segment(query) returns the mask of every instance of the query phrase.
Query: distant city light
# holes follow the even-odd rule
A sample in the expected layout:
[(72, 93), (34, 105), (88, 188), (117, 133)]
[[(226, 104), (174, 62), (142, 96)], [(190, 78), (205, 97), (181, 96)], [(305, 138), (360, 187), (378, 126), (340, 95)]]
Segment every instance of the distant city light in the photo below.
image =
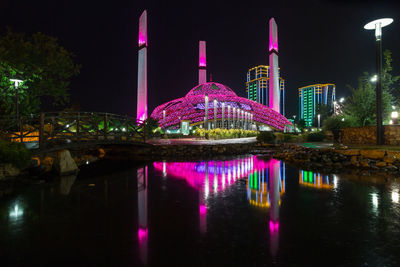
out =
[(375, 208), (378, 207), (378, 197), (376, 193), (373, 193), (371, 194), (372, 198), (372, 203)]
[(18, 217), (23, 215), (23, 210), (19, 208), (18, 204), (17, 203), (14, 207), (14, 208), (9, 214), (9, 216), (14, 218), (18, 218)]
[(391, 196), (393, 202), (395, 203), (399, 203), (399, 193), (396, 191), (392, 191)]

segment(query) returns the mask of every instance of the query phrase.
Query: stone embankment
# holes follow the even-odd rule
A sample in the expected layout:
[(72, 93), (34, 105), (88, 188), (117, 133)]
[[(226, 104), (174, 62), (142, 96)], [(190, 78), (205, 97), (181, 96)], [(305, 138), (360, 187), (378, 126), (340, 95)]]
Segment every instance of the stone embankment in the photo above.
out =
[(400, 171), (400, 151), (377, 150), (373, 149), (371, 150), (323, 148), (319, 149), (302, 147), (302, 146), (291, 144), (283, 144), (274, 153), (273, 157), (287, 162), (305, 169), (313, 169), (322, 171), (326, 173), (333, 172), (340, 172), (341, 170), (358, 169), (395, 173)]
[(112, 146), (104, 148), (105, 152), (105, 158), (114, 159), (144, 160), (142, 161), (151, 160), (196, 160), (205, 159), (218, 156), (224, 156), (246, 154), (252, 151), (256, 145), (255, 143), (250, 143), (248, 144), (234, 144), (212, 145), (166, 145), (143, 147), (139, 149), (133, 149), (129, 147), (119, 146)]

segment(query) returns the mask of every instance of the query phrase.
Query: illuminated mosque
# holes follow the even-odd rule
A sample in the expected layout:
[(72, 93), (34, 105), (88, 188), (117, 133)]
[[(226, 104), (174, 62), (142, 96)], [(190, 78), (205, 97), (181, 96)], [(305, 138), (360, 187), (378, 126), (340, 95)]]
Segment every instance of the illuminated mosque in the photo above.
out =
[[(273, 17), (270, 22), (269, 58), (271, 69), (270, 89), (269, 106), (267, 106), (245, 98), (237, 96), (233, 90), (224, 84), (213, 82), (207, 82), (206, 63), (206, 41), (199, 41), (199, 78), (198, 85), (191, 89), (185, 96), (160, 105), (151, 113), (151, 117), (156, 120), (163, 129), (179, 129), (182, 122), (188, 122), (190, 127), (195, 126), (203, 127), (207, 129), (213, 128), (240, 129), (271, 129), (283, 131), (285, 127), (292, 124), (280, 113), (280, 94), (278, 66), (278, 56), (277, 27)], [(137, 121), (140, 123), (147, 118), (147, 14), (145, 10), (139, 20), (139, 42), (138, 75)]]

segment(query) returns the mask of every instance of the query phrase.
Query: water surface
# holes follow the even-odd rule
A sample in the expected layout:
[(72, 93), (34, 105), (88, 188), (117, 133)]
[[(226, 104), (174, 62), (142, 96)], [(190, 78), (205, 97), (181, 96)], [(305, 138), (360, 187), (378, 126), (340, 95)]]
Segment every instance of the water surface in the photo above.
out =
[(154, 162), (140, 167), (119, 166), (111, 172), (91, 172), (89, 168), (100, 169), (106, 167), (99, 165), (83, 169), (78, 176), (64, 177), (49, 184), (32, 186), (15, 186), (13, 195), (0, 199), (0, 254), (3, 266), (43, 265), (70, 266), (167, 266), (264, 266), (274, 264), (280, 266), (395, 266), (400, 264), (399, 225), (400, 220), (399, 185), (396, 179), (372, 183), (358, 177), (343, 177), (339, 175), (327, 175), (300, 170), (286, 165), (282, 161), (249, 155), (225, 160), (214, 160), (199, 162)]

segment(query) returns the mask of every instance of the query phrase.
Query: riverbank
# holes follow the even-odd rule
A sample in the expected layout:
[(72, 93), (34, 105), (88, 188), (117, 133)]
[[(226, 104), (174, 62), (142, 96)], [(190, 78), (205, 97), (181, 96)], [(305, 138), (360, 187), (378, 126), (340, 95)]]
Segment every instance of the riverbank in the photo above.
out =
[(300, 146), (296, 144), (284, 144), (274, 147), (273, 157), (284, 161), (304, 169), (316, 170), (325, 173), (337, 173), (349, 171), (366, 171), (370, 173), (383, 173), (396, 174), (400, 173), (400, 151), (396, 151), (381, 149), (359, 149), (333, 148), (313, 148)]

